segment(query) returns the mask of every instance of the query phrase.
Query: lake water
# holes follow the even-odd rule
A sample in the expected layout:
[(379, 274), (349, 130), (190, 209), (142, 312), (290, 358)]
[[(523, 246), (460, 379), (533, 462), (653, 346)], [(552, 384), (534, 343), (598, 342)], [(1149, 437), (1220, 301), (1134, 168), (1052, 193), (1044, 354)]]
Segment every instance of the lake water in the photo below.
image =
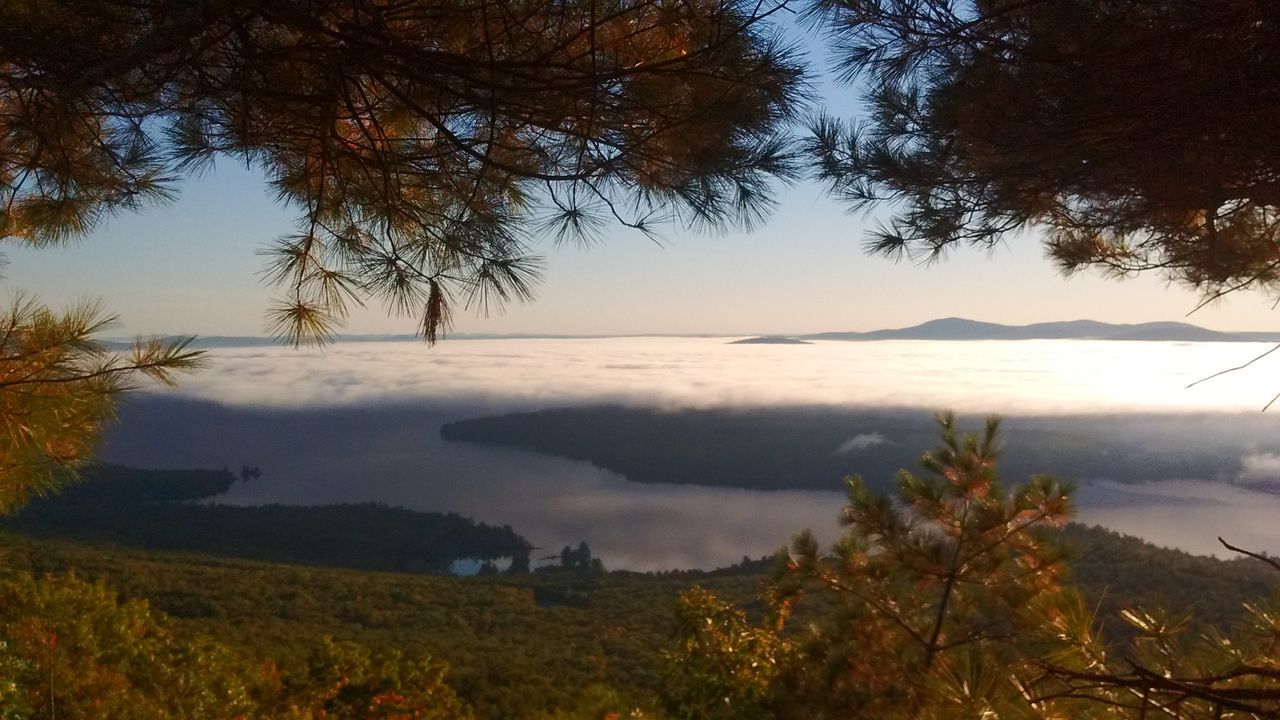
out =
[[(821, 342), (808, 345), (729, 345), (724, 338), (661, 338), (449, 340), (433, 348), (402, 342), (343, 343), (321, 352), (270, 347), (213, 349), (208, 369), (186, 379), (178, 393), (141, 393), (125, 408), (104, 449), (108, 460), (152, 467), (261, 466), (263, 478), (234, 488), (224, 501), (238, 503), (314, 503), (378, 501), (424, 510), (455, 511), (489, 523), (509, 524), (552, 555), (563, 545), (586, 540), (611, 568), (713, 567), (771, 551), (802, 527), (832, 539), (841, 498), (837, 492), (759, 492), (687, 486), (637, 484), (585, 463), (505, 448), (443, 442), (437, 430), (446, 421), (518, 410), (607, 402), (660, 407), (807, 405), (910, 408), (1018, 415), (1133, 414), (1136, 434), (1143, 414), (1207, 415), (1226, 437), (1247, 423), (1250, 437), (1240, 440), (1251, 473), (1238, 482), (1273, 481), (1280, 472), (1280, 458), (1253, 446), (1280, 427), (1280, 413), (1261, 417), (1257, 412), (1280, 388), (1278, 365), (1265, 361), (1187, 390), (1188, 383), (1243, 363), (1267, 349), (1263, 344), (1058, 341), (937, 341)], [(1079, 518), (1194, 552), (1215, 552), (1217, 534), (1253, 549), (1280, 552), (1280, 497), (1241, 486), (1205, 482), (1197, 478), (1160, 478), (1136, 487), (1080, 477)]]

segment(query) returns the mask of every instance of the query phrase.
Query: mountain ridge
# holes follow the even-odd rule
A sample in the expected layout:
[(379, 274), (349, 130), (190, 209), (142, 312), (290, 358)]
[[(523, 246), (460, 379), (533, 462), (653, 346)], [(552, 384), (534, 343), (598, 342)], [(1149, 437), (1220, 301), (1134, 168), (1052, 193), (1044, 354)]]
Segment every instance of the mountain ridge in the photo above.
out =
[(1075, 339), (1143, 341), (1218, 342), (1280, 342), (1280, 332), (1251, 331), (1227, 332), (1211, 330), (1187, 323), (1168, 321), (1131, 324), (1117, 324), (1088, 320), (1042, 322), (1023, 325), (1009, 325), (952, 317), (928, 321), (914, 326), (861, 332), (847, 331), (826, 332), (789, 336), (801, 340), (825, 340), (864, 341), (898, 339), (943, 340), (996, 340)]

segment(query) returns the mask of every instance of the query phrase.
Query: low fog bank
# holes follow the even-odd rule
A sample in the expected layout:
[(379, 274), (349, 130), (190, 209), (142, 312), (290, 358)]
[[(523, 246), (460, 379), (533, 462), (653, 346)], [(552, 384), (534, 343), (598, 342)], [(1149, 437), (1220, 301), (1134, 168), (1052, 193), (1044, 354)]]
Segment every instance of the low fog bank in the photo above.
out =
[(507, 409), (605, 403), (675, 407), (755, 407), (781, 405), (944, 408), (981, 413), (1036, 414), (1242, 412), (1258, 410), (1276, 390), (1274, 367), (1265, 361), (1187, 389), (1192, 382), (1252, 359), (1270, 346), (1257, 343), (1195, 343), (1051, 340), (945, 342), (941, 341), (817, 342), (806, 345), (733, 345), (720, 338), (638, 338), (453, 340), (431, 347), (412, 342), (344, 342), (319, 352), (276, 347), (211, 349), (208, 369), (183, 379), (181, 394), (228, 404), (273, 407), (348, 407), (423, 398), (437, 405), (482, 402)]

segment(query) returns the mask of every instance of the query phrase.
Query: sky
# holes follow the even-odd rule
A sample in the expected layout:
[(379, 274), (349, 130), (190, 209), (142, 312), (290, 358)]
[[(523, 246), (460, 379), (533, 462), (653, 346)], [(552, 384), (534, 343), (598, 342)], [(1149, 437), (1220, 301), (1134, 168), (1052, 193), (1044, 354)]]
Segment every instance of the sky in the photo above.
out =
[[(485, 316), (468, 310), (456, 314), (454, 332), (513, 334), (781, 334), (907, 326), (937, 317), (959, 316), (1012, 324), (1084, 318), (1113, 322), (1138, 322), (1180, 319), (1195, 306), (1199, 296), (1150, 276), (1118, 281), (1087, 273), (1064, 279), (1044, 256), (1035, 236), (1016, 237), (991, 251), (957, 250), (942, 262), (927, 266), (864, 255), (861, 239), (873, 218), (851, 215), (811, 183), (782, 190), (778, 211), (756, 232), (703, 233), (668, 231), (660, 244), (620, 227), (590, 249), (544, 241), (535, 247), (547, 264), (535, 301)], [(290, 211), (275, 204), (261, 177), (225, 161), (204, 177), (185, 182), (178, 202), (141, 213), (113, 218), (87, 239), (66, 247), (35, 250), (8, 248), (3, 289), (32, 291), (53, 306), (64, 306), (84, 297), (100, 299), (122, 319), (115, 333), (191, 333), (203, 335), (262, 335), (264, 313), (275, 292), (259, 280), (262, 260), (257, 251), (294, 226)], [(1270, 329), (1276, 324), (1270, 297), (1241, 292), (1186, 319), (1219, 330)], [(373, 305), (352, 315), (346, 333), (413, 333), (414, 319), (390, 315)]]
[[(1112, 322), (1180, 320), (1197, 305), (1198, 295), (1149, 276), (1119, 282), (1087, 273), (1064, 279), (1046, 258), (1035, 235), (1018, 236), (991, 251), (957, 250), (941, 263), (925, 266), (864, 255), (863, 234), (877, 219), (849, 214), (812, 182), (779, 189), (779, 207), (768, 223), (753, 232), (700, 233), (671, 228), (659, 243), (621, 227), (612, 228), (598, 246), (557, 246), (548, 239), (534, 245), (547, 264), (535, 301), (486, 315), (470, 311), (455, 312), (454, 333), (607, 335), (630, 334), (786, 334), (908, 326), (934, 318), (954, 316), (1012, 324), (1087, 318)], [(276, 293), (258, 279), (263, 262), (256, 252), (294, 229), (294, 212), (275, 203), (261, 176), (225, 160), (204, 175), (184, 182), (179, 199), (169, 205), (111, 219), (86, 239), (68, 247), (37, 250), (0, 246), (7, 259), (0, 292), (29, 291), (58, 308), (85, 298), (99, 299), (122, 320), (112, 334), (264, 335), (264, 314)], [(1266, 330), (1276, 326), (1273, 299), (1257, 293), (1239, 293), (1185, 319), (1217, 330)], [(415, 319), (392, 316), (377, 305), (353, 313), (345, 332), (351, 334), (407, 334), (415, 331)], [(857, 92), (818, 78), (822, 104), (833, 114), (847, 117), (858, 114)], [(809, 40), (810, 58), (823, 58), (822, 50)]]

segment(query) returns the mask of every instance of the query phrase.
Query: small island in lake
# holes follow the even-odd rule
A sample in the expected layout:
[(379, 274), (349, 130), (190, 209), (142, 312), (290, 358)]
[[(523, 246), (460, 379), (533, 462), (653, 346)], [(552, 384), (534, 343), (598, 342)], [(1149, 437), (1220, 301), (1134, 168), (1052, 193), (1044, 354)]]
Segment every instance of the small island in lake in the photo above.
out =
[(760, 344), (795, 345), (812, 344), (811, 342), (790, 337), (780, 336), (758, 336), (729, 342), (728, 344)]

